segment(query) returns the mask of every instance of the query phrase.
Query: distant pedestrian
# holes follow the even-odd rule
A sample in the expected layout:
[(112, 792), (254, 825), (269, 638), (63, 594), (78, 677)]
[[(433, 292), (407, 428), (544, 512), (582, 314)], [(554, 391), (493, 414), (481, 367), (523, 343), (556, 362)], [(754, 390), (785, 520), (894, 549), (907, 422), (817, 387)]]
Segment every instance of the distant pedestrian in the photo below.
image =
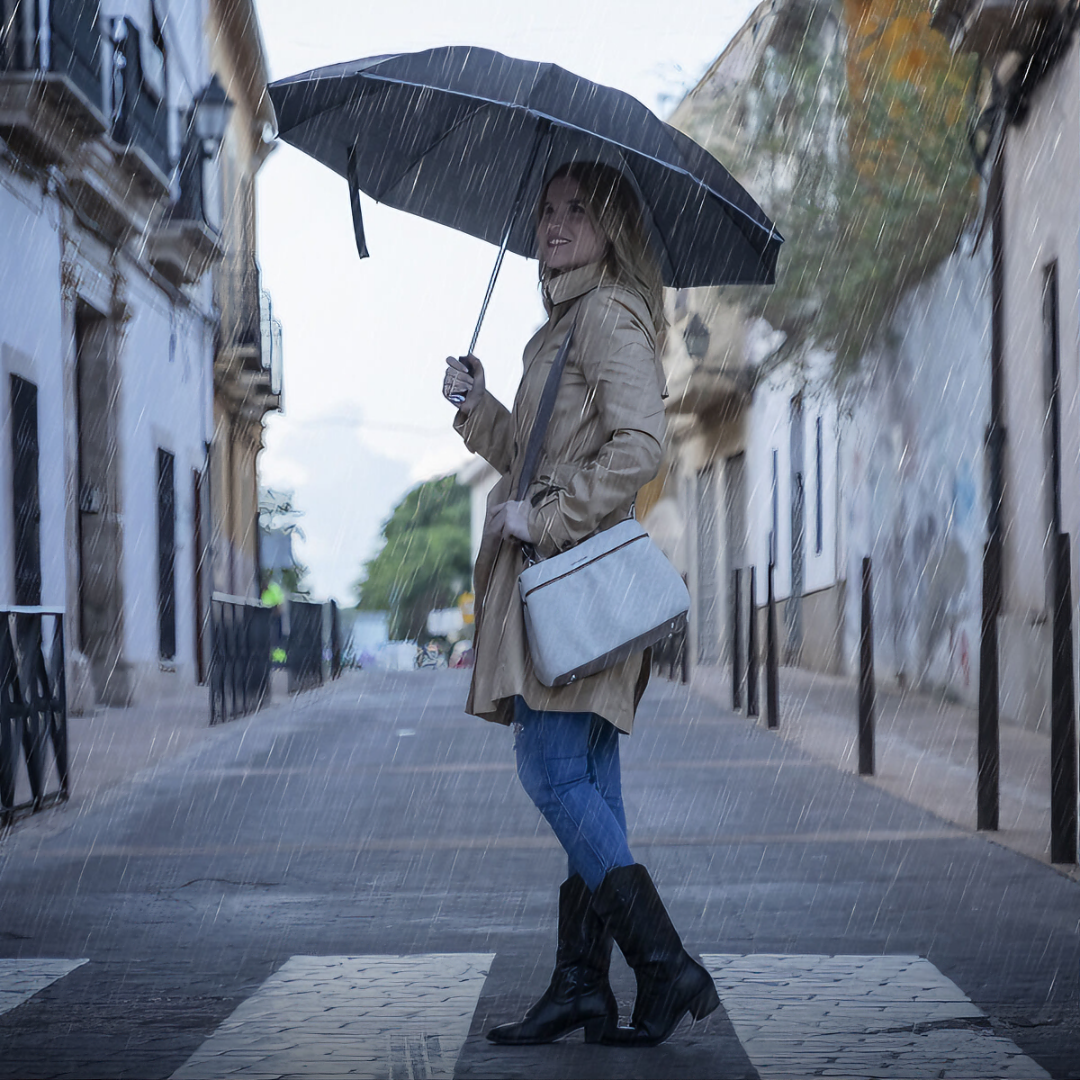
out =
[[(476, 357), (448, 358), (443, 394), (452, 401), (465, 395), (454, 424), (468, 445), (502, 474), (491, 495), (476, 570), (475, 666), (467, 709), (482, 718), (514, 726), (518, 777), (568, 853), (569, 876), (560, 889), (557, 960), (548, 989), (521, 1021), (493, 1028), (487, 1038), (502, 1044), (547, 1043), (584, 1027), (586, 1041), (651, 1046), (667, 1038), (688, 1011), (699, 1020), (719, 1005), (712, 977), (684, 948), (645, 867), (635, 863), (627, 842), (619, 760), (618, 732), (629, 733), (650, 669), (641, 654), (564, 687), (548, 688), (536, 678), (530, 662), (517, 579), (525, 564), (522, 541), (547, 558), (629, 517), (639, 489), (657, 474), (664, 440), (663, 373), (655, 340), (664, 323), (662, 281), (633, 188), (620, 172), (603, 164), (577, 162), (558, 168), (546, 185), (537, 212), (537, 242), (547, 322), (525, 347), (523, 377), (511, 412), (486, 391), (483, 365)], [(550, 367), (572, 325), (573, 334), (542, 456), (525, 500), (510, 502), (523, 466), (524, 451)], [(638, 991), (630, 1027), (619, 1027), (616, 1003), (607, 980), (613, 938), (636, 974)]]

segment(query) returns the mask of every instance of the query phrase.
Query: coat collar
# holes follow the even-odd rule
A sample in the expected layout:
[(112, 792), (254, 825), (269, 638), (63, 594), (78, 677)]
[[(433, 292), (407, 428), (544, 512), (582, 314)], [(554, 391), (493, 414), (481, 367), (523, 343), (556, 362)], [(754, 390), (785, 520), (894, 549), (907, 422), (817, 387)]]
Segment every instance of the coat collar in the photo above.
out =
[(604, 265), (600, 262), (593, 262), (550, 278), (545, 284), (545, 289), (552, 308), (552, 314), (556, 319), (564, 313), (559, 307), (575, 300), (600, 285), (605, 277)]

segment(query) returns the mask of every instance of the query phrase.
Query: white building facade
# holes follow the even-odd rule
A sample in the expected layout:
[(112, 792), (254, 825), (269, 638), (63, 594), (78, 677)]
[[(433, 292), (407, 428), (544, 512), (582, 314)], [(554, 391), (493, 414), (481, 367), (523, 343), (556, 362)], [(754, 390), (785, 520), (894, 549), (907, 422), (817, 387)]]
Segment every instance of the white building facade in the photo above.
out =
[(6, 3), (0, 60), (0, 476), (0, 604), (64, 608), (73, 704), (124, 704), (197, 677), (200, 628), (205, 618), (205, 561), (211, 526), (206, 489), (207, 449), (213, 435), (214, 363), (219, 323), (210, 268), (223, 255), (221, 194), (215, 154), (223, 132), (195, 130), (214, 118), (196, 107), (211, 79), (206, 0), (92, 2)]

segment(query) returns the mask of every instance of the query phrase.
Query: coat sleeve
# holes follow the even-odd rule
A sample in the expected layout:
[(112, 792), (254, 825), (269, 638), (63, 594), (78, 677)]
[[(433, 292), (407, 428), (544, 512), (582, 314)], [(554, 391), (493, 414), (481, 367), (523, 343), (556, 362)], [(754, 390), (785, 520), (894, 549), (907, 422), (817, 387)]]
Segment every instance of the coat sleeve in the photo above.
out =
[(454, 428), (461, 434), (468, 449), (482, 457), (503, 476), (510, 472), (513, 443), (513, 428), (510, 411), (486, 390), (481, 399), (467, 416), (459, 411), (454, 421)]
[(663, 452), (665, 417), (651, 328), (644, 325), (642, 304), (620, 302), (619, 291), (600, 290), (592, 295), (579, 316), (577, 355), (602, 428), (609, 438), (591, 459), (586, 459), (561, 490), (528, 511), (529, 528), (540, 554), (545, 558), (576, 544), (594, 532), (611, 512), (632, 502), (640, 488), (657, 475)]

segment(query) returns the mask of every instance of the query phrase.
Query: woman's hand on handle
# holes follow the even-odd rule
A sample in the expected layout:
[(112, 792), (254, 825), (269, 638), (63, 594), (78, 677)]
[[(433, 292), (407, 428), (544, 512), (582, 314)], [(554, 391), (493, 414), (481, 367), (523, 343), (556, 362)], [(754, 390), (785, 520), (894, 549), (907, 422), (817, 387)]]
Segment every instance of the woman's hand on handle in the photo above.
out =
[(446, 357), (447, 369), (444, 376), (443, 395), (465, 415), (469, 415), (485, 392), (485, 378), (483, 366), (479, 359), (470, 354), (466, 357)]

